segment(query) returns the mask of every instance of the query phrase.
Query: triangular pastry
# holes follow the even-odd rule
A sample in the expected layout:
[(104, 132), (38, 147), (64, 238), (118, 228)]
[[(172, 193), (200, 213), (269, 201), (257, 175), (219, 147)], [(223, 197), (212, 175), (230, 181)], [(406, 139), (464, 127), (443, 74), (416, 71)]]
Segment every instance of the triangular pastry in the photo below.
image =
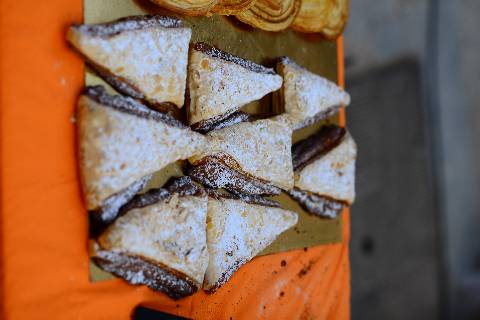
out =
[(293, 162), (295, 170), (295, 187), (287, 193), (294, 199), (306, 210), (312, 213), (323, 217), (334, 218), (339, 214), (344, 207), (352, 204), (355, 197), (355, 163), (357, 151), (356, 145), (349, 133), (342, 128), (334, 126), (323, 127), (319, 133), (299, 142), (292, 147)]
[(237, 269), (254, 257), (275, 240), (277, 236), (297, 223), (298, 217), (296, 213), (272, 206), (248, 203), (238, 198), (210, 194), (208, 202), (207, 223), (207, 243), (209, 255), (209, 261), (204, 281), (204, 289), (208, 291), (214, 291), (225, 283)]
[(175, 18), (159, 16), (138, 16), (124, 18), (110, 23), (87, 25), (74, 25), (70, 27), (67, 36), (68, 41), (85, 57), (89, 65), (111, 85), (120, 92), (136, 98), (148, 101), (151, 105), (160, 109), (168, 108), (170, 103), (180, 108), (184, 105), (189, 43), (191, 36), (191, 29), (183, 27), (182, 22)]
[(193, 165), (188, 171), (189, 176), (207, 186), (215, 189), (222, 188), (249, 194), (278, 194), (282, 190), (290, 190), (293, 186), (293, 171), (291, 153), (292, 128), (288, 117), (282, 115), (272, 118), (239, 123), (217, 130), (211, 131), (207, 135), (212, 141), (211, 147), (188, 160)]
[(189, 92), (190, 98), (188, 110), (188, 116), (189, 122), (193, 129), (197, 130), (210, 123), (218, 122), (229, 116), (243, 106), (264, 96), (280, 88), (282, 83), (282, 78), (271, 69), (232, 55), (203, 43), (196, 43), (191, 52), (189, 66)]
[[(132, 98), (108, 95), (102, 86), (86, 88), (79, 100), (77, 113), (79, 160), (82, 184), (88, 210), (97, 211), (97, 215), (101, 220), (108, 221), (114, 219), (117, 209), (145, 185), (139, 182), (147, 176), (178, 160), (187, 158), (197, 153), (205, 147), (206, 138), (202, 135), (195, 132), (168, 114), (157, 112), (147, 108)], [(128, 191), (126, 197), (124, 191)]]
[(190, 180), (183, 177), (180, 182), (165, 189), (159, 189), (136, 197), (129, 209), (104, 231), (92, 244), (92, 257), (95, 263), (103, 269), (123, 278), (133, 284), (144, 284), (155, 290), (161, 291), (175, 299), (190, 295), (202, 287), (204, 276), (208, 263), (208, 255), (205, 226), (208, 200), (205, 191), (197, 187), (185, 188), (181, 185), (191, 184)]
[(324, 119), (338, 112), (340, 106), (347, 106), (350, 102), (350, 95), (334, 83), (301, 67), (287, 57), (283, 57), (278, 60), (277, 70), (284, 80), (279, 97), (280, 103), (280, 108), (283, 107), (285, 112), (291, 116), (294, 125), (294, 129), (299, 129)]

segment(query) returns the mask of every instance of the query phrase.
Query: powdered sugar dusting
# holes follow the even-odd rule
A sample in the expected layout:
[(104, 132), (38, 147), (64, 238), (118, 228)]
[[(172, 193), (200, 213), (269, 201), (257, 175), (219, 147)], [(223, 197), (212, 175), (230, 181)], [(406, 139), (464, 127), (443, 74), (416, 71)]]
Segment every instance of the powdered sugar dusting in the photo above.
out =
[(179, 28), (183, 26), (182, 20), (173, 17), (145, 15), (146, 16), (134, 16), (122, 18), (112, 22), (99, 24), (87, 25), (82, 25), (74, 24), (72, 27), (83, 33), (85, 33), (90, 36), (103, 37), (109, 37), (126, 31), (130, 31), (148, 28), (162, 27), (167, 28)]
[(185, 196), (181, 197), (177, 194), (173, 194), (169, 199), (146, 207), (131, 210), (119, 218), (99, 237), (98, 241), (102, 249), (125, 253), (131, 255), (144, 257), (167, 266), (171, 269), (178, 271), (194, 280), (198, 285), (202, 283), (208, 260), (208, 253), (206, 249), (206, 233), (205, 228), (207, 208), (207, 199), (206, 195), (200, 197), (196, 196)]
[(188, 169), (187, 173), (194, 179), (208, 187), (216, 189), (224, 188), (228, 190), (241, 192), (252, 195), (265, 194), (272, 195), (281, 193), (280, 189), (270, 184), (251, 176), (248, 176), (231, 168), (224, 164), (221, 158), (223, 157), (228, 157), (228, 155), (221, 155), (217, 154), (214, 156), (208, 156), (199, 162), (195, 163), (193, 168)]
[(194, 50), (202, 52), (212, 57), (235, 63), (247, 69), (258, 73), (262, 73), (276, 75), (275, 71), (271, 68), (268, 68), (262, 65), (257, 64), (252, 61), (241, 58), (219, 49), (201, 42), (194, 43)]
[(345, 205), (341, 202), (298, 189), (294, 187), (294, 189), (288, 191), (288, 194), (295, 200), (307, 211), (322, 217), (329, 218), (334, 218), (338, 216), (342, 210)]
[(279, 73), (283, 76), (284, 80), (282, 89), (284, 93), (285, 112), (291, 116), (294, 123), (294, 128), (298, 129), (310, 123), (312, 119), (321, 120), (317, 116), (325, 113), (329, 110), (338, 110), (338, 106), (342, 105), (347, 106), (350, 102), (350, 95), (334, 83), (301, 67), (288, 58), (284, 57), (279, 60)]
[(134, 197), (137, 193), (143, 189), (151, 178), (151, 175), (148, 175), (133, 183), (125, 189), (111, 196), (104, 200), (99, 210), (93, 213), (104, 222), (108, 222), (113, 220), (117, 215), (120, 208)]
[(215, 199), (210, 197), (208, 201), (207, 236), (209, 256), (209, 261), (204, 284), (204, 289), (213, 289), (220, 286), (227, 281), (236, 269), (249, 260), (270, 244), (282, 232), (296, 224), (298, 218), (296, 213), (278, 208), (248, 204), (240, 200), (226, 199)]
[(118, 25), (112, 23), (111, 30), (121, 30), (106, 37), (99, 36), (95, 33), (82, 32), (83, 28), (94, 28), (94, 26), (88, 26), (72, 27), (69, 32), (68, 38), (73, 45), (90, 61), (104, 69), (108, 70), (111, 74), (121, 79), (126, 79), (131, 87), (135, 87), (151, 104), (158, 104), (169, 102), (179, 107), (183, 107), (186, 82), (189, 43), (191, 36), (191, 28), (167, 28), (157, 24), (145, 23), (150, 27), (142, 28), (124, 28), (125, 25), (129, 26), (137, 24), (138, 22), (127, 21)]
[(288, 117), (282, 115), (273, 118), (239, 123), (222, 129), (209, 132), (207, 135), (215, 139), (217, 145), (209, 150), (205, 150), (200, 156), (193, 158), (194, 162), (208, 155), (214, 155), (223, 152), (232, 157), (238, 164), (243, 171), (287, 191), (293, 187), (293, 172), (291, 152), (292, 138), (292, 129)]
[(97, 209), (105, 199), (129, 186), (143, 177), (159, 170), (176, 160), (185, 159), (204, 149), (207, 143), (205, 137), (187, 128), (180, 128), (171, 126), (165, 123), (135, 116), (100, 104), (86, 96), (82, 96), (79, 101), (78, 112), (78, 125), (80, 164), (84, 192), (86, 196), (87, 208), (90, 210)]
[(248, 103), (259, 99), (267, 94), (280, 88), (282, 83), (282, 78), (278, 75), (274, 73), (259, 73), (247, 68), (243, 65), (224, 59), (225, 57), (217, 55), (212, 55), (196, 50), (192, 50), (189, 66), (189, 91), (190, 95), (189, 116), (189, 123), (192, 124), (230, 112), (237, 110)]
[(341, 144), (323, 156), (306, 166), (301, 170), (295, 173), (295, 185), (298, 189), (311, 192), (320, 195), (329, 197), (337, 200), (344, 201), (350, 204), (354, 201), (355, 195), (355, 174), (356, 144), (348, 133)]
[(133, 256), (119, 252), (103, 250), (99, 248), (98, 244), (95, 244), (94, 260), (101, 268), (118, 276), (123, 278), (130, 283), (135, 285), (144, 284), (155, 290), (162, 291), (171, 297), (176, 299), (193, 294), (199, 288), (194, 285), (191, 279), (177, 275), (162, 267), (137, 256)]

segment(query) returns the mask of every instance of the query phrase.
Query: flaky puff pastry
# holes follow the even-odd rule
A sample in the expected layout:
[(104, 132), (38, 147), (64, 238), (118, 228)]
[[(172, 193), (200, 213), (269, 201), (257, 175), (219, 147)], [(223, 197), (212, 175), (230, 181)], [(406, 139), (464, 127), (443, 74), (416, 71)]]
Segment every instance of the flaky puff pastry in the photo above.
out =
[(247, 10), (240, 12), (236, 16), (239, 20), (250, 25), (266, 31), (280, 31), (288, 28), (295, 18), (300, 8), (301, 0), (257, 0), (252, 7)]
[(190, 16), (200, 16), (207, 15), (211, 9), (215, 6), (218, 0), (149, 0), (152, 2), (171, 11)]
[(213, 7), (212, 12), (217, 14), (224, 15), (234, 15), (240, 13), (240, 12), (248, 9), (254, 4), (256, 0), (221, 0)]
[(191, 29), (184, 27), (182, 22), (175, 18), (160, 16), (134, 16), (120, 19), (112, 22), (99, 24), (72, 25), (68, 30), (67, 39), (72, 46), (84, 57), (89, 65), (107, 82), (118, 91), (129, 96), (146, 101), (152, 106), (160, 110), (169, 110), (171, 105), (181, 108), (184, 103), (187, 69), (189, 43), (191, 36)]
[(302, 0), (299, 12), (291, 25), (292, 28), (299, 31), (309, 33), (321, 33), (325, 38), (333, 40), (337, 38), (342, 32), (346, 24), (348, 18), (349, 0)]

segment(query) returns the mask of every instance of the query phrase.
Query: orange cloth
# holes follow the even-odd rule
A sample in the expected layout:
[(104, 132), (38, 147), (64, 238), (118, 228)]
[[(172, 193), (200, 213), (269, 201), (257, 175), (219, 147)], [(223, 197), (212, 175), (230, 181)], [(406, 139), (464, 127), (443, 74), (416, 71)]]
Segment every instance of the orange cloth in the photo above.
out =
[[(349, 222), (348, 212), (344, 213), (343, 243), (299, 250), (257, 258), (240, 269), (226, 285), (213, 295), (207, 295), (202, 292), (177, 302), (141, 286), (131, 286), (119, 279), (94, 284), (89, 282), (87, 243), (87, 217), (81, 198), (76, 165), (75, 142), (75, 127), (71, 120), (78, 95), (83, 85), (83, 61), (68, 48), (64, 39), (66, 28), (71, 22), (82, 22), (82, 0), (54, 1), (1, 0), (0, 5), (0, 46), (1, 216), (1, 285), (2, 319), (128, 319), (133, 307), (140, 303), (182, 316), (205, 319), (253, 319), (258, 318), (281, 319), (349, 319), (349, 265), (348, 256)], [(339, 78), (343, 81), (342, 44), (339, 40)]]

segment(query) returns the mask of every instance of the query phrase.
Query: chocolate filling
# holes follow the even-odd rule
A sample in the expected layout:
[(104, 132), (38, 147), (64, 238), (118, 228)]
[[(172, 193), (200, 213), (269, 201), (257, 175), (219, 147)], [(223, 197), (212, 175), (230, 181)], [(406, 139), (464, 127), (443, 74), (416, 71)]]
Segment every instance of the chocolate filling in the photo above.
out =
[(119, 95), (112, 95), (108, 94), (103, 86), (97, 85), (99, 86), (89, 86), (85, 88), (83, 94), (98, 103), (112, 108), (119, 111), (142, 118), (159, 122), (162, 122), (172, 127), (185, 128), (189, 128), (169, 114), (155, 111), (148, 108), (142, 104), (131, 98)]
[(191, 124), (191, 129), (204, 134), (213, 130), (217, 130), (229, 126), (242, 122), (249, 121), (250, 115), (240, 111), (235, 112), (228, 112), (222, 115), (217, 116), (204, 120), (198, 122), (192, 125)]
[(204, 194), (204, 190), (193, 182), (190, 177), (186, 176), (176, 178), (171, 178), (164, 187), (150, 190), (142, 194), (137, 195), (120, 209), (119, 214), (120, 216), (135, 208), (142, 208), (166, 200), (175, 193), (177, 193), (181, 196), (200, 196)]
[(200, 52), (204, 53), (214, 58), (222, 59), (223, 60), (234, 63), (241, 66), (246, 69), (258, 73), (265, 74), (276, 75), (273, 69), (265, 67), (265, 66), (257, 64), (253, 62), (233, 55), (218, 48), (214, 47), (202, 42), (198, 42), (194, 44), (193, 49)]
[(292, 157), (293, 169), (296, 171), (301, 169), (339, 145), (346, 134), (346, 129), (335, 125), (331, 125), (329, 126), (323, 126), (321, 130), (305, 139), (295, 143), (292, 147)]
[(281, 190), (278, 188), (259, 179), (231, 168), (230, 166), (226, 164), (232, 161), (232, 159), (225, 159), (229, 156), (214, 155), (216, 156), (208, 156), (200, 160), (192, 165), (187, 167), (187, 174), (200, 183), (210, 188), (217, 189), (224, 188), (230, 191), (253, 195), (275, 195), (280, 194)]
[(295, 128), (296, 130), (312, 125), (328, 118), (338, 113), (340, 106), (331, 106), (325, 110), (314, 115), (314, 116), (307, 118), (300, 124)]
[[(111, 200), (116, 203), (115, 207), (111, 206), (90, 212), (91, 219), (90, 220), (89, 230), (90, 237), (98, 237), (114, 219), (127, 213), (127, 212), (136, 208), (142, 208), (168, 199), (172, 194), (177, 193), (181, 196), (193, 195), (196, 196), (201, 196), (205, 191), (193, 182), (190, 177), (186, 176), (175, 178), (171, 178), (167, 183), (164, 188), (153, 189), (141, 194), (136, 194), (145, 187), (151, 176), (150, 175), (134, 183), (128, 188), (113, 196), (117, 200)], [(124, 199), (119, 200), (120, 196)], [(109, 197), (106, 201), (110, 199)]]
[[(101, 224), (110, 222), (116, 218), (120, 209), (123, 205), (129, 201), (140, 191), (144, 188), (150, 179), (152, 175), (148, 175), (133, 183), (128, 187), (112, 195), (104, 200), (99, 208), (95, 210), (90, 211), (92, 217), (99, 221)], [(96, 223), (92, 222), (93, 226)]]
[(143, 16), (132, 16), (123, 18), (107, 23), (87, 25), (85, 24), (73, 24), (72, 28), (76, 29), (82, 33), (96, 37), (109, 37), (114, 36), (122, 32), (138, 30), (155, 27), (174, 28), (179, 28), (184, 26), (181, 20), (173, 17), (153, 15), (145, 15)]
[(287, 192), (289, 195), (300, 204), (302, 208), (311, 213), (324, 218), (336, 218), (341, 212), (343, 208), (347, 203), (324, 196), (319, 195), (309, 192), (295, 188)]
[(264, 197), (260, 195), (254, 195), (244, 194), (239, 192), (233, 191), (229, 191), (232, 193), (220, 192), (219, 190), (207, 189), (206, 190), (209, 196), (213, 198), (218, 200), (225, 199), (240, 200), (250, 204), (257, 205), (279, 208), (281, 207), (278, 202)]
[(135, 285), (143, 283), (154, 290), (163, 292), (173, 299), (179, 299), (191, 295), (197, 291), (198, 289), (193, 280), (184, 275), (161, 264), (149, 261), (145, 258), (112, 251), (108, 251), (99, 249), (92, 259), (99, 267), (118, 276)]

